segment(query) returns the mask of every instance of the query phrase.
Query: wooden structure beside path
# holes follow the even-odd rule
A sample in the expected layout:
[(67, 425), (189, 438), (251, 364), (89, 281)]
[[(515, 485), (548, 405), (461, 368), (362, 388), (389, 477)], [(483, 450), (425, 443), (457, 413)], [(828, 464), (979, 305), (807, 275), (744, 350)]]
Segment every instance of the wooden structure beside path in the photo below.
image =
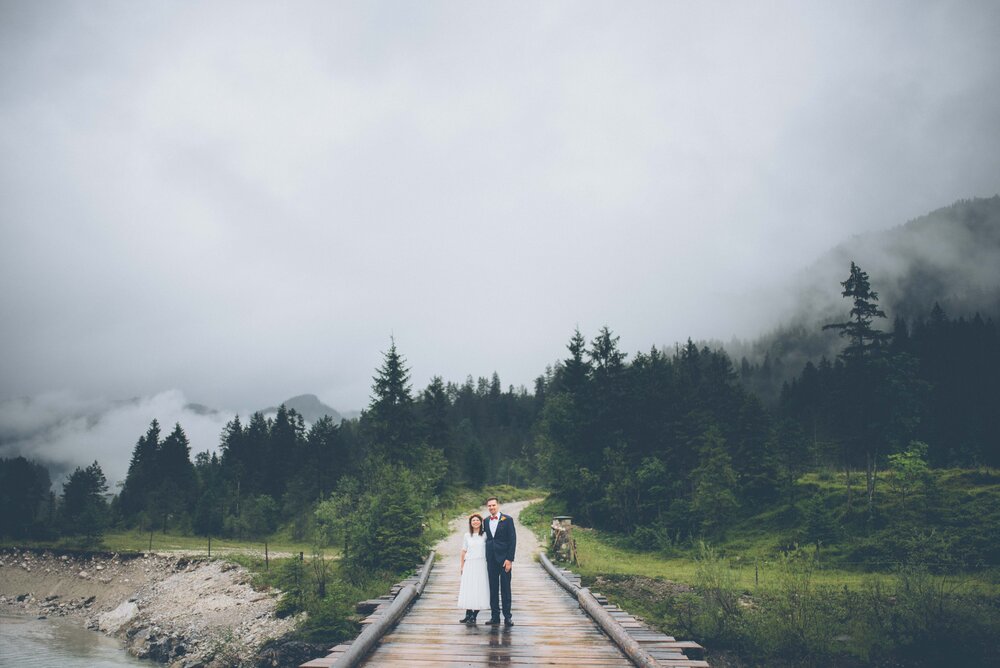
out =
[[(439, 556), (421, 595), (393, 629), (379, 640), (361, 665), (382, 667), (447, 668), (490, 666), (571, 666), (583, 668), (624, 667), (636, 665), (581, 607), (580, 602), (561, 587), (534, 558), (540, 547), (534, 533), (517, 523), (518, 545), (512, 579), (514, 627), (488, 627), (489, 609), (480, 613), (478, 626), (468, 626), (458, 623), (464, 612), (456, 607), (460, 579), (459, 564), (464, 519), (454, 522), (452, 534), (436, 546)], [(612, 617), (617, 617), (624, 628), (656, 658), (656, 665), (677, 668), (708, 668), (706, 662), (685, 657), (684, 648), (695, 643), (677, 643), (674, 639), (649, 629), (604, 601)], [(350, 643), (332, 648), (330, 656), (303, 664), (302, 668), (327, 668), (337, 665), (338, 658), (350, 653)], [(502, 510), (515, 518), (527, 502), (502, 505)], [(367, 621), (377, 618), (389, 606), (381, 604)]]

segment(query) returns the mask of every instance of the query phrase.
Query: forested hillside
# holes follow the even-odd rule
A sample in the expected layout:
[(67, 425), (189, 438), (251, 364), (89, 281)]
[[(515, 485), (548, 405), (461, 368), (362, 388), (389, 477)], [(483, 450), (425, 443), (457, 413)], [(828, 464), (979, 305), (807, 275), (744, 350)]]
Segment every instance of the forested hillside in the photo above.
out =
[[(883, 298), (882, 277), (849, 259), (829, 290), (839, 295), (841, 315), (784, 335), (781, 345), (811, 358), (786, 376), (773, 398), (761, 376), (774, 386), (779, 376), (765, 364), (735, 363), (722, 348), (694, 344), (627, 354), (608, 326), (589, 339), (577, 330), (568, 340), (565, 357), (537, 378), (532, 392), (503, 386), (497, 373), (458, 384), (435, 377), (425, 389), (413, 391), (405, 359), (392, 344), (375, 376), (369, 406), (358, 419), (336, 421), (326, 415), (307, 422), (296, 409), (281, 405), (273, 415), (233, 416), (220, 436), (217, 450), (193, 455), (182, 424), (163, 429), (155, 419), (135, 443), (124, 486), (110, 495), (99, 462), (75, 470), (56, 499), (46, 469), (21, 457), (1, 461), (2, 534), (14, 538), (46, 538), (77, 534), (96, 541), (107, 526), (250, 538), (285, 530), (296, 539), (321, 538), (358, 552), (385, 508), (427, 506), (460, 485), (537, 484), (549, 487), (581, 523), (611, 530), (649, 548), (699, 538), (721, 540), (732, 527), (765, 506), (802, 514), (800, 481), (806, 473), (843, 476), (846, 495), (819, 520), (838, 525), (837, 539), (868, 539), (887, 524), (888, 482), (923, 489), (927, 470), (945, 467), (996, 467), (1000, 462), (1000, 335), (990, 313), (949, 313), (940, 301), (916, 307), (919, 297), (935, 294), (973, 295), (967, 282), (929, 292), (923, 285), (909, 289), (913, 267), (889, 280), (891, 300)], [(961, 245), (978, 262), (993, 253), (1000, 198), (956, 204), (887, 234), (893, 248), (924, 248), (904, 241), (961, 221)], [(965, 275), (989, 281), (995, 268), (972, 267)], [(830, 336), (838, 345), (826, 354), (811, 342)], [(419, 552), (420, 537), (414, 536), (407, 556)], [(922, 271), (945, 279), (935, 264)]]
[(899, 318), (910, 324), (930, 318), (935, 304), (949, 317), (970, 319), (978, 312), (983, 319), (1000, 317), (1000, 196), (960, 201), (881, 233), (857, 236), (837, 246), (804, 271), (782, 282), (781, 292), (768, 298), (787, 305), (772, 331), (753, 341), (730, 341), (725, 347), (740, 368), (743, 383), (771, 406), (778, 400), (782, 384), (799, 374), (807, 360), (817, 364), (822, 357), (835, 358), (842, 344), (837, 335), (821, 326), (842, 319), (849, 307), (835, 288), (852, 261), (863, 267), (873, 278), (889, 323)]

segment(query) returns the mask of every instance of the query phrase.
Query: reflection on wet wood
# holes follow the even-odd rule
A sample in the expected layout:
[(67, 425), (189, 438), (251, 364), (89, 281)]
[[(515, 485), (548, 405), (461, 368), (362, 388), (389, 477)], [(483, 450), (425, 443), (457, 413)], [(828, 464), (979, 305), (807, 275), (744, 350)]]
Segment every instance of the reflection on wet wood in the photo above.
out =
[[(491, 611), (480, 611), (478, 626), (467, 626), (457, 622), (465, 613), (456, 607), (460, 576), (458, 568), (462, 537), (458, 531), (437, 546), (440, 557), (421, 596), (392, 631), (382, 638), (366, 659), (364, 666), (422, 668), (500, 666), (578, 666), (582, 668), (624, 667), (634, 665), (580, 607), (531, 557), (538, 548), (536, 538), (518, 523), (518, 556), (512, 576), (514, 627), (493, 627), (486, 625)], [(684, 649), (698, 647), (696, 643), (678, 643), (672, 638), (650, 630), (626, 613), (612, 606), (606, 606), (636, 639), (664, 666), (683, 668), (707, 667), (707, 663), (685, 657)], [(329, 656), (303, 664), (303, 668), (330, 668), (348, 644), (332, 648)], [(504, 512), (520, 510), (516, 507), (504, 508)]]

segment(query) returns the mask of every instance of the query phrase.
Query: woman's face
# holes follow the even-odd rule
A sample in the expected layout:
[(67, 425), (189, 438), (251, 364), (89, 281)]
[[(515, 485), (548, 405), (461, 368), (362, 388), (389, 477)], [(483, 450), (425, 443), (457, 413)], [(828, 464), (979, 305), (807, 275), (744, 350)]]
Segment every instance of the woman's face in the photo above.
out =
[(471, 519), (471, 526), (474, 530), (478, 531), (482, 523), (479, 517), (474, 517), (472, 518)]

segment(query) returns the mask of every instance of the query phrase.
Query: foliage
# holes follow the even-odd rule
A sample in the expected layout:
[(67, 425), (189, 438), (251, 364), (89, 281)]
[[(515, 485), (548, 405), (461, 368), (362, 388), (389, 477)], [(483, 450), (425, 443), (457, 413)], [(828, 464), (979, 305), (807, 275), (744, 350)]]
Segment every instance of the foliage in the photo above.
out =
[(705, 433), (702, 438), (699, 466), (691, 473), (693, 488), (691, 511), (698, 521), (703, 535), (712, 536), (721, 536), (727, 519), (738, 509), (739, 505), (734, 492), (736, 485), (736, 475), (731, 464), (731, 458), (724, 448), (725, 443), (718, 429), (712, 425)]
[(54, 529), (55, 498), (52, 494), (49, 472), (44, 466), (21, 457), (9, 458), (0, 458), (0, 508), (4, 508), (0, 515), (0, 536), (9, 536), (16, 539), (43, 538), (51, 534)]
[(881, 666), (990, 665), (1000, 647), (1000, 613), (995, 596), (978, 593), (968, 588), (963, 580), (952, 577), (935, 576), (920, 568), (903, 568), (892, 578), (869, 578), (852, 586), (837, 586), (822, 575), (813, 554), (794, 549), (777, 560), (766, 583), (747, 585), (720, 550), (700, 543), (694, 560), (693, 589), (633, 576), (600, 576), (602, 593), (626, 609), (642, 612), (647, 621), (669, 634), (695, 640), (708, 647), (710, 663), (723, 650), (741, 665), (796, 666)]
[(108, 521), (108, 507), (104, 496), (108, 489), (106, 478), (98, 462), (94, 462), (85, 468), (77, 467), (64, 484), (60, 511), (64, 534), (83, 536), (87, 544), (96, 545), (100, 540)]
[(374, 572), (397, 572), (413, 566), (425, 555), (428, 545), (424, 533), (424, 513), (432, 505), (426, 496), (427, 486), (411, 469), (376, 458), (367, 463), (359, 478), (346, 478), (331, 498), (319, 504), (315, 512), (324, 543), (342, 544), (345, 572), (359, 582)]
[(657, 533), (672, 536), (721, 535), (747, 503), (772, 499), (800, 458), (799, 452), (776, 446), (775, 428), (763, 405), (739, 386), (731, 363), (724, 352), (698, 347), (690, 341), (671, 356), (658, 349), (636, 354), (630, 363), (618, 348), (618, 338), (605, 326), (587, 348), (582, 334), (576, 330), (567, 347), (569, 356), (540, 389), (545, 398), (531, 450), (532, 461), (580, 523), (646, 536), (636, 540), (649, 545)]

